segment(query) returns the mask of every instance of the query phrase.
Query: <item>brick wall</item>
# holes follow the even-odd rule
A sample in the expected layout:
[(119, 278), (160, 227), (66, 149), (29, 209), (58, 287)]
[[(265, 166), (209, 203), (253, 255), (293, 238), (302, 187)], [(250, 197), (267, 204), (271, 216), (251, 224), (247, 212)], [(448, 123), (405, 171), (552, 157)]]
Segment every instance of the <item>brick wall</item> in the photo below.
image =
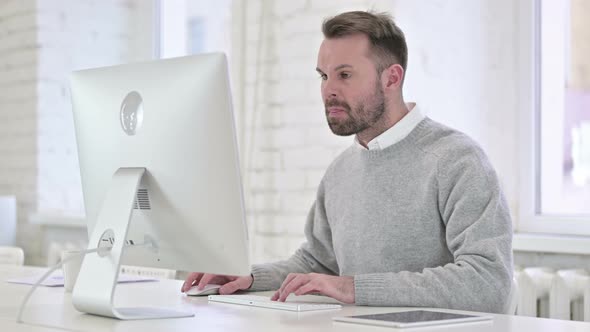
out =
[[(244, 92), (246, 137), (242, 156), (245, 172), (245, 189), (254, 263), (286, 258), (299, 247), (304, 239), (303, 230), (307, 214), (314, 200), (317, 187), (326, 168), (333, 159), (353, 141), (350, 137), (344, 138), (333, 135), (326, 124), (320, 92), (320, 81), (315, 69), (318, 49), (322, 40), (321, 23), (324, 18), (340, 11), (371, 8), (371, 1), (260, 1), (248, 2), (245, 23), (247, 39), (242, 53), (246, 67)], [(380, 9), (389, 10), (388, 3), (382, 0)]]
[[(36, 138), (37, 124), (36, 108), (37, 86), (38, 43), (36, 37), (36, 2), (31, 0), (14, 1), (0, 1), (0, 195), (14, 195), (17, 199), (17, 215), (19, 224), (25, 223), (27, 212), (36, 209), (37, 199), (37, 142)], [(17, 243), (23, 243), (23, 232), (28, 232), (30, 236), (34, 237), (34, 230), (18, 231)]]

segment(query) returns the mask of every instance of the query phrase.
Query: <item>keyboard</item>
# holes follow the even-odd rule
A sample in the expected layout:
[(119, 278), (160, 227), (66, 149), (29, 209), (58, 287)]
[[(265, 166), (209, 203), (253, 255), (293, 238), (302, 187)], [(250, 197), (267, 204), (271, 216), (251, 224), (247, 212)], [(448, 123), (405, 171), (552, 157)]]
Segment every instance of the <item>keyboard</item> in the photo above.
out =
[(338, 304), (334, 304), (291, 302), (283, 302), (271, 301), (269, 297), (252, 295), (210, 295), (207, 299), (211, 302), (219, 302), (233, 304), (243, 305), (266, 308), (299, 312), (325, 310), (330, 310), (341, 309), (342, 306)]

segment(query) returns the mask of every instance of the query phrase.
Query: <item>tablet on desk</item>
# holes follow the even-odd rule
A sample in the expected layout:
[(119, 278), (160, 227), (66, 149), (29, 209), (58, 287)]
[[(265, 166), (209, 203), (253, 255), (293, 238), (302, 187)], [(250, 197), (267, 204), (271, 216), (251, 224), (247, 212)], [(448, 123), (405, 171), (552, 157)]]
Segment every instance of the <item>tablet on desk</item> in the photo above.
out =
[(403, 328), (429, 326), (438, 325), (463, 323), (468, 322), (491, 321), (492, 316), (476, 315), (470, 315), (439, 312), (423, 310), (415, 310), (411, 311), (366, 315), (342, 317), (334, 317), (333, 321), (390, 327)]

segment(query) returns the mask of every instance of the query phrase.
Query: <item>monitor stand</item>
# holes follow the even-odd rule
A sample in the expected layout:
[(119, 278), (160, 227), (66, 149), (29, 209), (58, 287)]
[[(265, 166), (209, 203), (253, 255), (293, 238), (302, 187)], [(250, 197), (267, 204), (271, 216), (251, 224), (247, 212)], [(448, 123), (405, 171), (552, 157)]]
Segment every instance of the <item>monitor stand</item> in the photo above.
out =
[(87, 254), (84, 259), (73, 291), (72, 298), (73, 305), (77, 310), (91, 314), (128, 320), (191, 317), (195, 315), (191, 312), (176, 311), (166, 308), (145, 307), (119, 308), (114, 307), (114, 296), (121, 263), (121, 259), (130, 222), (133, 211), (133, 204), (139, 184), (145, 172), (145, 168), (119, 168), (115, 173), (98, 216), (94, 229), (90, 237), (88, 248), (93, 249), (100, 247), (112, 247), (111, 250)]

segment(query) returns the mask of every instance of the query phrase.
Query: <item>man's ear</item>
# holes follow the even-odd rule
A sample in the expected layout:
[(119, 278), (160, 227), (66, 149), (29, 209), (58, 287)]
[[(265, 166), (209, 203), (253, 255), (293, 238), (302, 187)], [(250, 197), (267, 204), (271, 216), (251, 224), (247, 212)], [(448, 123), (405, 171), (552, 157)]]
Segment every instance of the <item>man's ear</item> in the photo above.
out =
[(397, 64), (393, 64), (385, 69), (382, 74), (382, 82), (384, 82), (384, 87), (387, 89), (398, 89), (401, 87), (405, 73), (401, 65)]

